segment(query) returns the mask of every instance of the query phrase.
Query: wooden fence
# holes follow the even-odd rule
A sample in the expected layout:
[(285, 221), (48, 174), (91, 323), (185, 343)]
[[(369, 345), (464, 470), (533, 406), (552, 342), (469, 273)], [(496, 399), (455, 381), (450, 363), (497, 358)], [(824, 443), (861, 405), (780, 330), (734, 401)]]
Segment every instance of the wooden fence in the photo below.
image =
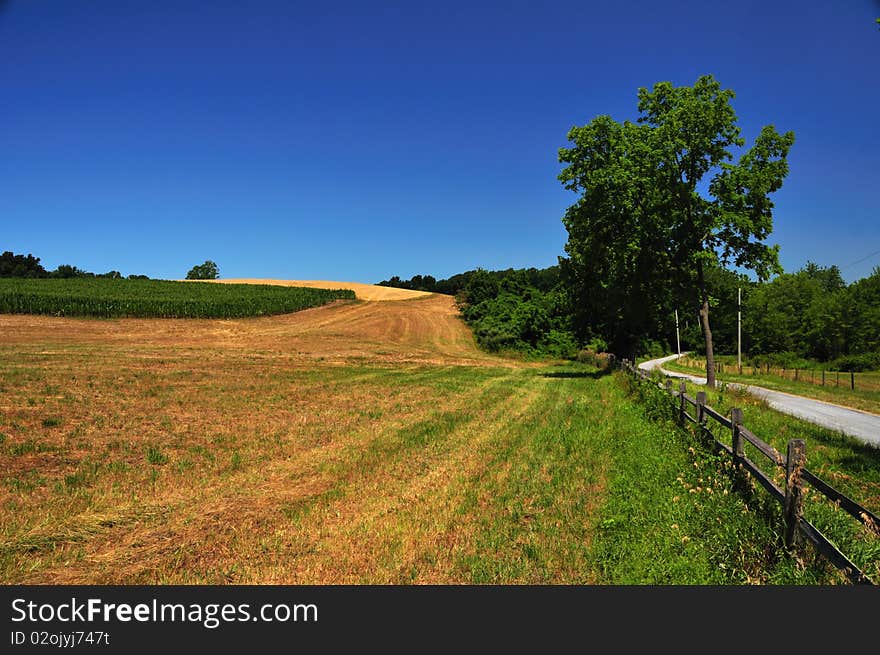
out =
[[(674, 399), (678, 419), (682, 426), (693, 422), (702, 436), (709, 438), (717, 451), (726, 453), (732, 458), (736, 469), (748, 471), (772, 497), (783, 505), (785, 522), (785, 545), (792, 550), (805, 539), (854, 583), (871, 585), (875, 583), (851, 561), (821, 532), (803, 516), (804, 488), (808, 485), (866, 526), (875, 534), (880, 536), (880, 518), (819, 478), (806, 468), (806, 456), (805, 441), (797, 439), (789, 441), (784, 456), (745, 427), (741, 408), (732, 408), (730, 419), (706, 404), (706, 392), (698, 392), (695, 398), (688, 395), (684, 381), (680, 382), (679, 390), (675, 390), (671, 379), (667, 378), (664, 384), (657, 384)], [(744, 454), (744, 442), (750, 443), (774, 465), (785, 471), (785, 489), (779, 487), (768, 474)], [(627, 360), (623, 360), (620, 368), (644, 383), (653, 383), (650, 374), (636, 367)], [(708, 426), (710, 419), (731, 433), (730, 446), (718, 440)]]

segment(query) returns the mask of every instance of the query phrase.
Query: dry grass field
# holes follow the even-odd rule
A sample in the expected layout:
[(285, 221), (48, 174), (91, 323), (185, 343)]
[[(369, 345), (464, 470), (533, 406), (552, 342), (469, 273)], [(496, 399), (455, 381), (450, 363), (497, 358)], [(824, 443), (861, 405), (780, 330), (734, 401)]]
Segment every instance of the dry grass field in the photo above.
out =
[[(87, 320), (0, 315), (2, 443), (2, 580), (28, 583), (307, 582), (397, 581), (408, 576), (415, 560), (449, 540), (450, 486), (484, 466), (479, 449), (528, 407), (535, 394), (527, 390), (517, 365), (479, 352), (449, 297), (416, 293), (415, 301), (345, 302), (283, 316), (245, 320)], [(421, 580), (443, 580), (450, 562), (437, 562)], [(439, 428), (442, 440), (425, 451), (419, 445)]]

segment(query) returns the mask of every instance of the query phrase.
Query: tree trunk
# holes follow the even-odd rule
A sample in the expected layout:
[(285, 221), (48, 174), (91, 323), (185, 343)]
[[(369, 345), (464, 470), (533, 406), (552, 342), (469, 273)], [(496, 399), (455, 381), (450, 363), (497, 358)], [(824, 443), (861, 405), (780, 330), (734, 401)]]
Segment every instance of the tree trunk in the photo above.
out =
[(709, 300), (704, 278), (702, 262), (698, 262), (698, 278), (701, 304), (699, 313), (700, 315), (705, 342), (706, 356), (706, 368), (707, 386), (710, 388), (715, 388), (715, 366), (712, 337), (709, 319)]

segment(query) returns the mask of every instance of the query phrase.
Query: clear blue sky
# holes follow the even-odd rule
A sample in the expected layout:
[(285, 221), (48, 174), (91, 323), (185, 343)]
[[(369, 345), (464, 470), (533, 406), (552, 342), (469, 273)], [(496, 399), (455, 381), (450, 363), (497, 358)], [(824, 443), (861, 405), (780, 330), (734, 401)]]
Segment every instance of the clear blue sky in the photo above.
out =
[(880, 262), (880, 46), (880, 3), (870, 0), (831, 2), (475, 2), (297, 2), (293, 0), (0, 0), (0, 250), (35, 254), (48, 269), (67, 262), (88, 270), (177, 278), (205, 258), (218, 262), (222, 277), (329, 279), (372, 282), (394, 275), (433, 274), (439, 278), (473, 268), (543, 267), (555, 264), (567, 238), (560, 216), (576, 198), (557, 181), (567, 130), (602, 114), (635, 119), (637, 88), (663, 80), (688, 85), (707, 72), (738, 94), (733, 104), (749, 143), (767, 122), (796, 133), (788, 180), (776, 195), (775, 229), (770, 241), (781, 244), (782, 266), (793, 272), (808, 260), (841, 266), (847, 282), (868, 275)]

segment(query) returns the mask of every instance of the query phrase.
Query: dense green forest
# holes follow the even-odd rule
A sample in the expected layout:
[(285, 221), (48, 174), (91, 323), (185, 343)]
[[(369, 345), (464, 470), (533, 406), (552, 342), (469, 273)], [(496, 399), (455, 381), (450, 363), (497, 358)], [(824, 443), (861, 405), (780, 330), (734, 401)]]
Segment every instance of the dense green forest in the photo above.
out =
[[(846, 285), (837, 266), (822, 267), (811, 262), (797, 272), (780, 274), (767, 283), (758, 283), (726, 270), (715, 271), (712, 280), (711, 300), (714, 318), (713, 335), (716, 347), (721, 353), (736, 354), (737, 289), (742, 288), (742, 352), (776, 365), (792, 365), (801, 360), (830, 362), (836, 370), (867, 370), (880, 368), (880, 267), (875, 268), (871, 275)], [(682, 347), (702, 352), (701, 336), (695, 317), (684, 332)]]

